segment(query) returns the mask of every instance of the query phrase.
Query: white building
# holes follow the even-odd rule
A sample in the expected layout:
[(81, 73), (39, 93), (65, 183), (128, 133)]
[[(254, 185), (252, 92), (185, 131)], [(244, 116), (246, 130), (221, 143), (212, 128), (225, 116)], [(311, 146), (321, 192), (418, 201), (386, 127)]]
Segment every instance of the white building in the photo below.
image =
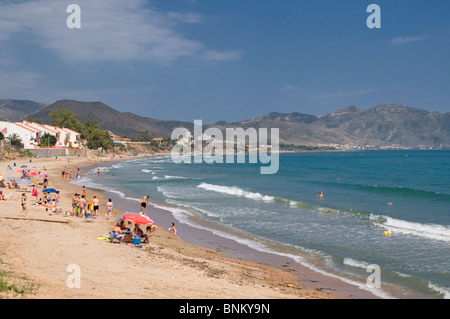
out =
[(0, 121), (0, 129), (7, 138), (15, 134), (20, 138), (23, 144), (25, 149), (37, 148), (41, 135), (40, 131), (32, 127), (27, 125), (23, 125), (22, 123), (16, 123)]
[(62, 130), (66, 131), (65, 145), (69, 147), (72, 147), (77, 148), (81, 147), (81, 135), (80, 133), (67, 128), (63, 128)]
[(25, 121), (12, 123), (10, 122), (0, 121), (0, 131), (7, 137), (16, 134), (21, 139), (25, 149), (32, 149), (39, 148), (38, 145), (40, 142), (43, 135), (47, 133), (57, 138), (56, 147), (81, 147), (81, 134), (69, 129), (64, 129), (54, 126)]

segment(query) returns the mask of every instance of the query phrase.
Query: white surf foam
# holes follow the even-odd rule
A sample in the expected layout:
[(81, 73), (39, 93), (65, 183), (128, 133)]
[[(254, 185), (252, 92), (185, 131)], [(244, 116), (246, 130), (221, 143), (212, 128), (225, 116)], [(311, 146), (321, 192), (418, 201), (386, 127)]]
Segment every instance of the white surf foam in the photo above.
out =
[(415, 236), (434, 240), (438, 240), (450, 243), (450, 227), (441, 225), (433, 224), (424, 224), (416, 222), (412, 222), (393, 218), (386, 216), (382, 216), (371, 214), (370, 219), (375, 222), (373, 223), (377, 226), (387, 229), (391, 231), (393, 235), (398, 234), (403, 234)]
[(450, 289), (446, 288), (430, 283), (428, 283), (428, 287), (433, 290), (436, 291), (443, 296), (443, 299), (450, 299)]
[(236, 241), (241, 244), (262, 252), (275, 254), (293, 259), (296, 262), (314, 271), (340, 280), (351, 285), (358, 287), (358, 288), (369, 292), (376, 296), (386, 299), (391, 299), (392, 297), (380, 289), (372, 288), (365, 283), (358, 282), (323, 270), (305, 261), (305, 260), (302, 256), (277, 251), (258, 241), (240, 237), (220, 230), (209, 228), (194, 222), (187, 217), (191, 214), (185, 210), (173, 207), (154, 205), (155, 207), (166, 210), (171, 211), (176, 219), (181, 223), (186, 223), (193, 227), (209, 231), (218, 236)]
[(344, 258), (343, 263), (345, 265), (352, 266), (350, 267), (366, 269), (369, 265), (369, 263), (360, 261), (350, 258), (346, 258), (348, 257)]
[(269, 201), (273, 201), (275, 197), (273, 196), (265, 195), (255, 192), (253, 192), (247, 191), (237, 187), (223, 186), (205, 183), (202, 183), (196, 187), (220, 193), (237, 196), (239, 197), (243, 197), (255, 200)]

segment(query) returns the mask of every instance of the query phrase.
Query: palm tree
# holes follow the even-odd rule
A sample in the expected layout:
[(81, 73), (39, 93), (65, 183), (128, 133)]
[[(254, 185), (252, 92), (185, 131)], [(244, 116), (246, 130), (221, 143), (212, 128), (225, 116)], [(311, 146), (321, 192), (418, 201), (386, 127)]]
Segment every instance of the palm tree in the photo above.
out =
[(19, 147), (23, 147), (22, 141), (18, 134), (14, 133), (10, 135), (5, 139), (8, 139), (10, 143), (11, 146)]

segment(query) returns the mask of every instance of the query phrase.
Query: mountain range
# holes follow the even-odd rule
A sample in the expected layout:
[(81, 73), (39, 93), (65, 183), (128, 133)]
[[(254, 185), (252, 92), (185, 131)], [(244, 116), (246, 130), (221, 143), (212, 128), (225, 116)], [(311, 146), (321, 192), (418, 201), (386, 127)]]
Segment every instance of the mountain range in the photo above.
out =
[[(367, 110), (352, 105), (329, 114), (318, 116), (295, 112), (289, 113), (272, 112), (261, 116), (232, 123), (222, 121), (208, 125), (204, 123), (203, 128), (211, 127), (217, 127), (223, 130), (227, 127), (258, 128), (280, 128), (280, 143), (300, 145), (331, 144), (368, 145), (387, 147), (392, 146), (424, 148), (450, 148), (450, 113), (432, 112), (399, 104), (381, 104)], [(170, 137), (173, 130), (178, 127), (184, 127), (193, 132), (193, 123), (189, 122), (162, 120), (144, 117), (128, 112), (120, 112), (101, 102), (85, 102), (70, 100), (60, 100), (50, 105), (30, 101), (12, 100), (0, 100), (0, 120), (19, 121), (28, 118), (39, 119), (44, 123), (51, 123), (49, 112), (61, 108), (65, 108), (79, 116), (81, 121), (90, 120), (98, 120), (102, 129), (107, 129), (118, 135), (136, 139), (138, 132), (147, 130), (158, 137)]]

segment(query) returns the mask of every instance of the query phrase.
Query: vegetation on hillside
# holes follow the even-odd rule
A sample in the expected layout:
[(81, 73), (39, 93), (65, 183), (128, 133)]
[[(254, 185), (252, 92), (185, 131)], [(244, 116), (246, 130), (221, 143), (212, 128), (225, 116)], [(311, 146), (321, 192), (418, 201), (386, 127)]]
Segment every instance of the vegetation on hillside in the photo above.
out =
[(86, 146), (90, 149), (97, 149), (101, 148), (105, 150), (113, 149), (114, 144), (107, 130), (101, 130), (99, 121), (95, 121), (87, 120), (82, 123), (77, 115), (64, 108), (61, 108), (55, 111), (51, 111), (49, 114), (53, 125), (58, 126), (64, 128), (68, 128), (75, 131), (79, 132), (81, 135), (81, 139), (87, 140)]

